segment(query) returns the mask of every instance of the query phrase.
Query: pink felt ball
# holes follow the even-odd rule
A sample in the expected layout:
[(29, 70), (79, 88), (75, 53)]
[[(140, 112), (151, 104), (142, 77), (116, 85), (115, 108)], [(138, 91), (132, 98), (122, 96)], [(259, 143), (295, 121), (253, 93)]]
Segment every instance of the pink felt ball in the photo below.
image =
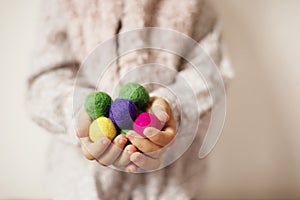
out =
[(143, 112), (137, 117), (133, 125), (133, 129), (140, 135), (144, 137), (146, 136), (143, 133), (145, 128), (149, 127), (153, 127), (160, 130), (162, 129), (164, 125), (155, 115), (148, 112)]

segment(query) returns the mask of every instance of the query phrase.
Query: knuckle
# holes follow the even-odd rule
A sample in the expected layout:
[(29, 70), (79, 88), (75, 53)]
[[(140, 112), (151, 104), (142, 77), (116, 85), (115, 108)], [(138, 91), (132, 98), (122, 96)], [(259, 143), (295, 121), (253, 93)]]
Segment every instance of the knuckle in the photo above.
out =
[(136, 145), (139, 150), (144, 151), (146, 150), (146, 145), (142, 142), (138, 142)]
[(118, 168), (122, 168), (126, 166), (127, 165), (123, 162), (117, 161), (118, 162), (114, 162), (113, 165)]
[(147, 166), (148, 165), (148, 161), (146, 157), (144, 155), (142, 157), (141, 155), (141, 159), (137, 162), (142, 166)]
[(83, 145), (82, 148), (81, 148), (84, 155), (88, 160), (94, 160), (95, 159), (88, 151)]
[(121, 162), (120, 159), (117, 159), (111, 164), (116, 167), (120, 167), (121, 166)]
[(168, 114), (172, 113), (172, 111), (169, 105), (167, 103), (167, 107), (166, 105), (165, 110)]
[(110, 164), (103, 161), (99, 160), (98, 159), (98, 163), (103, 166), (104, 166), (104, 167), (109, 165)]
[(91, 160), (95, 160), (93, 159), (95, 158), (90, 155), (85, 155), (85, 156), (87, 159), (93, 161)]
[(152, 147), (148, 147), (148, 149), (144, 152), (149, 153), (154, 153), (158, 150), (160, 150), (155, 146), (150, 146)]
[(127, 155), (136, 151), (136, 147), (134, 145), (130, 144), (131, 145), (127, 145), (124, 150), (124, 153), (128, 154)]
[(160, 143), (165, 139), (163, 139), (161, 134), (156, 134), (158, 135), (153, 136), (150, 138), (152, 142), (156, 143)]
[(83, 152), (85, 157), (89, 160), (94, 160), (95, 159), (91, 154), (86, 151)]
[(160, 103), (163, 104), (168, 104), (168, 103), (165, 99), (160, 97), (159, 100)]
[(152, 158), (156, 158), (160, 157), (161, 152), (159, 151), (156, 151), (152, 152), (146, 154)]
[(169, 133), (169, 137), (172, 141), (175, 137), (176, 135), (176, 133), (174, 130), (170, 130)]
[(140, 141), (136, 146), (139, 150), (145, 153), (151, 152), (151, 146), (146, 144), (144, 141)]
[(128, 159), (118, 162), (118, 167), (126, 167), (124, 166), (128, 165), (129, 161), (130, 163), (129, 157)]

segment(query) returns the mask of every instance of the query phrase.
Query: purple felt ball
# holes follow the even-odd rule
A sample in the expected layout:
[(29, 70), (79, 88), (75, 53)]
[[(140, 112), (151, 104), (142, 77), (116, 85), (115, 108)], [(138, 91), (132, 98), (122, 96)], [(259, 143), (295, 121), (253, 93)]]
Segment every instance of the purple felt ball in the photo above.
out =
[(143, 133), (145, 128), (149, 127), (153, 127), (160, 130), (162, 129), (164, 125), (155, 115), (148, 112), (143, 112), (145, 113), (141, 113), (136, 119), (133, 125), (133, 129), (140, 135), (144, 137), (146, 136)]
[(138, 115), (138, 110), (136, 106), (132, 101), (125, 99), (116, 99), (112, 104), (110, 108), (109, 114), (109, 118), (121, 129), (132, 129), (133, 123), (136, 118)]

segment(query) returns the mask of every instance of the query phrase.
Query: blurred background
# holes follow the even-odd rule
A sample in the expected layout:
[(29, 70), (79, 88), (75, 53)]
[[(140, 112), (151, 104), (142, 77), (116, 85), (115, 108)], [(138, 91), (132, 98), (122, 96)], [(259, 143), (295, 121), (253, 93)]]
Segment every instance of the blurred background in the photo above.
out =
[[(203, 199), (300, 199), (300, 105), (300, 1), (294, 0), (212, 0), (213, 4), (219, 14), (224, 30), (224, 37), (236, 75), (230, 86), (228, 97), (228, 107), (227, 118), (223, 133), (218, 144), (208, 158), (208, 172), (199, 196)], [(0, 199), (50, 199), (43, 184), (46, 154), (49, 135), (30, 121), (24, 110), (24, 104), (25, 82), (28, 69), (30, 54), (36, 34), (35, 29), (38, 15), (39, 0), (24, 1), (10, 0), (0, 0), (0, 56), (1, 60), (0, 87), (2, 91), (0, 109), (1, 138), (0, 143)]]

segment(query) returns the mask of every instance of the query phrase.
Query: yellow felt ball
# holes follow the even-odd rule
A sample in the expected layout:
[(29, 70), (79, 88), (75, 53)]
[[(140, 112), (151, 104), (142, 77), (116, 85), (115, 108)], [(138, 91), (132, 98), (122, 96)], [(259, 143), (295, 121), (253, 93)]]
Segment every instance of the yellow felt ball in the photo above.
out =
[(102, 136), (106, 136), (112, 140), (116, 135), (116, 129), (113, 123), (109, 118), (104, 117), (100, 117), (93, 121), (89, 128), (89, 135), (90, 139), (94, 142), (100, 138)]

